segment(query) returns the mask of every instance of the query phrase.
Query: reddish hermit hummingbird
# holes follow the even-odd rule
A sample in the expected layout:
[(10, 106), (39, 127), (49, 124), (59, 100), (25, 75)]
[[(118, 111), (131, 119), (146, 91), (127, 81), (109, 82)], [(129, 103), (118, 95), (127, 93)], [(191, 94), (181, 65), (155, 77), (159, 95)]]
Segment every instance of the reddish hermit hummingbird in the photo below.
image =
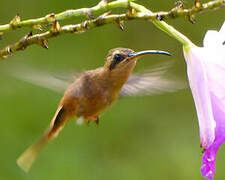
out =
[[(99, 68), (81, 73), (75, 78), (73, 80), (66, 90), (61, 100), (49, 127), (44, 135), (40, 140), (29, 147), (17, 160), (18, 165), (26, 172), (28, 172), (31, 166), (37, 157), (41, 149), (56, 136), (68, 121), (71, 117), (83, 118), (87, 124), (92, 120), (97, 124), (99, 123), (99, 116), (107, 109), (121, 96), (134, 96), (141, 93), (148, 94), (170, 91), (183, 88), (180, 84), (173, 81), (167, 81), (161, 77), (166, 68), (161, 68), (145, 73), (132, 75), (132, 72), (136, 64), (136, 60), (143, 56), (150, 54), (159, 54), (170, 55), (168, 52), (156, 50), (149, 50), (137, 52), (127, 48), (116, 48), (109, 51), (104, 66)], [(48, 87), (49, 83), (44, 82)]]

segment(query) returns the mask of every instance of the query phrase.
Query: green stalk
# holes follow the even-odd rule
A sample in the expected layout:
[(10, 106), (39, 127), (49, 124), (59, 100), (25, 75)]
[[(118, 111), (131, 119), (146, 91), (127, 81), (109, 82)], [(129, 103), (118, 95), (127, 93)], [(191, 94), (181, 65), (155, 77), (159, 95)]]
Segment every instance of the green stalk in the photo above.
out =
[[(184, 46), (189, 46), (194, 45), (189, 39), (173, 27), (165, 22), (164, 21), (156, 20), (152, 20), (152, 23), (158, 28), (166, 33), (170, 36), (174, 38)], [(138, 11), (151, 15), (154, 13), (152, 12), (143, 6), (140, 5), (132, 2), (131, 1), (130, 6)]]

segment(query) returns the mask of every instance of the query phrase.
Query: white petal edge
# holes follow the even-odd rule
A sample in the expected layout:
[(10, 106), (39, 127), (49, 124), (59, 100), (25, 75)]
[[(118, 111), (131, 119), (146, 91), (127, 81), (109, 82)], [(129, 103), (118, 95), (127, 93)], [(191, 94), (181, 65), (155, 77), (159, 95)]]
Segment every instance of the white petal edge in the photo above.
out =
[(210, 97), (208, 85), (207, 78), (205, 70), (204, 58), (205, 52), (204, 48), (196, 47), (192, 47), (188, 52), (184, 52), (185, 59), (187, 64), (187, 69), (189, 81), (190, 88), (191, 88), (196, 108), (200, 130), (200, 137), (202, 145), (202, 146), (206, 148), (210, 146), (213, 142), (215, 138), (215, 128), (216, 124), (213, 117), (212, 107)]
[(221, 28), (219, 32), (224, 38), (223, 40), (225, 40), (225, 20), (223, 24), (221, 27)]
[(225, 22), (224, 22), (219, 32), (215, 30), (210, 30), (206, 32), (203, 42), (203, 46), (206, 47), (207, 47), (214, 48), (210, 50), (214, 50), (213, 49), (217, 48), (217, 46), (222, 46), (225, 40)]

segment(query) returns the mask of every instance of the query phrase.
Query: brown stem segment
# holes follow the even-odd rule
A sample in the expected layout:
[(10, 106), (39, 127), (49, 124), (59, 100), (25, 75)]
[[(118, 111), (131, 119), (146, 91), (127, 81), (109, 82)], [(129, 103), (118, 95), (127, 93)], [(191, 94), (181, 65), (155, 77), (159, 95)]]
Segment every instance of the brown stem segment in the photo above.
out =
[[(159, 21), (164, 20), (169, 18), (186, 17), (190, 22), (195, 23), (195, 15), (200, 12), (212, 9), (216, 9), (225, 6), (225, 0), (217, 0), (211, 1), (207, 3), (202, 4), (200, 1), (196, 0), (194, 6), (189, 9), (184, 9), (183, 3), (177, 4), (176, 7), (167, 12), (168, 11), (163, 11), (152, 13), (145, 13), (148, 11), (141, 12), (140, 10), (138, 13), (135, 11), (140, 5), (130, 2), (133, 0), (119, 0), (108, 3), (104, 0), (102, 0), (98, 5), (91, 8), (85, 8), (74, 10), (68, 10), (58, 14), (51, 14), (47, 15), (43, 18), (33, 19), (22, 21), (19, 15), (17, 15), (11, 20), (9, 24), (4, 25), (0, 25), (0, 38), (3, 32), (19, 28), (19, 27), (30, 26), (34, 28), (41, 29), (41, 24), (45, 24), (51, 22), (53, 24), (50, 30), (43, 33), (32, 35), (34, 34), (30, 33), (15, 43), (7, 46), (0, 50), (0, 59), (6, 58), (13, 53), (17, 51), (24, 50), (29, 46), (34, 44), (38, 44), (47, 49), (48, 47), (48, 39), (55, 37), (64, 33), (82, 33), (90, 29), (104, 25), (109, 24), (116, 24), (122, 31), (124, 28), (124, 21), (135, 19), (140, 20), (150, 20)], [(58, 20), (70, 19), (68, 18), (79, 16), (83, 16), (85, 15), (91, 18), (91, 20), (87, 20), (81, 23), (77, 24), (66, 25), (61, 27)], [(106, 13), (93, 20), (93, 13), (100, 13), (119, 7), (125, 8), (129, 10), (127, 14), (116, 14), (110, 15), (110, 13)], [(137, 5), (137, 8), (133, 7)]]

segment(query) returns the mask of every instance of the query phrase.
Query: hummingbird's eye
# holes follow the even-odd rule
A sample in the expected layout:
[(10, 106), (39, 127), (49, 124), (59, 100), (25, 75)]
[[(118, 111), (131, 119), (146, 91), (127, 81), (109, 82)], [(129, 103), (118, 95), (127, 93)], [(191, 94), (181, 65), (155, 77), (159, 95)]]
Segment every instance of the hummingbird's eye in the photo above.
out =
[(111, 70), (115, 68), (117, 64), (118, 64), (124, 60), (125, 58), (123, 55), (119, 54), (114, 54), (113, 59), (111, 62), (110, 67), (109, 66), (110, 70)]
[(118, 63), (122, 61), (123, 59), (124, 61), (124, 56), (120, 54), (115, 54), (114, 56), (114, 60), (118, 61), (116, 62)]

